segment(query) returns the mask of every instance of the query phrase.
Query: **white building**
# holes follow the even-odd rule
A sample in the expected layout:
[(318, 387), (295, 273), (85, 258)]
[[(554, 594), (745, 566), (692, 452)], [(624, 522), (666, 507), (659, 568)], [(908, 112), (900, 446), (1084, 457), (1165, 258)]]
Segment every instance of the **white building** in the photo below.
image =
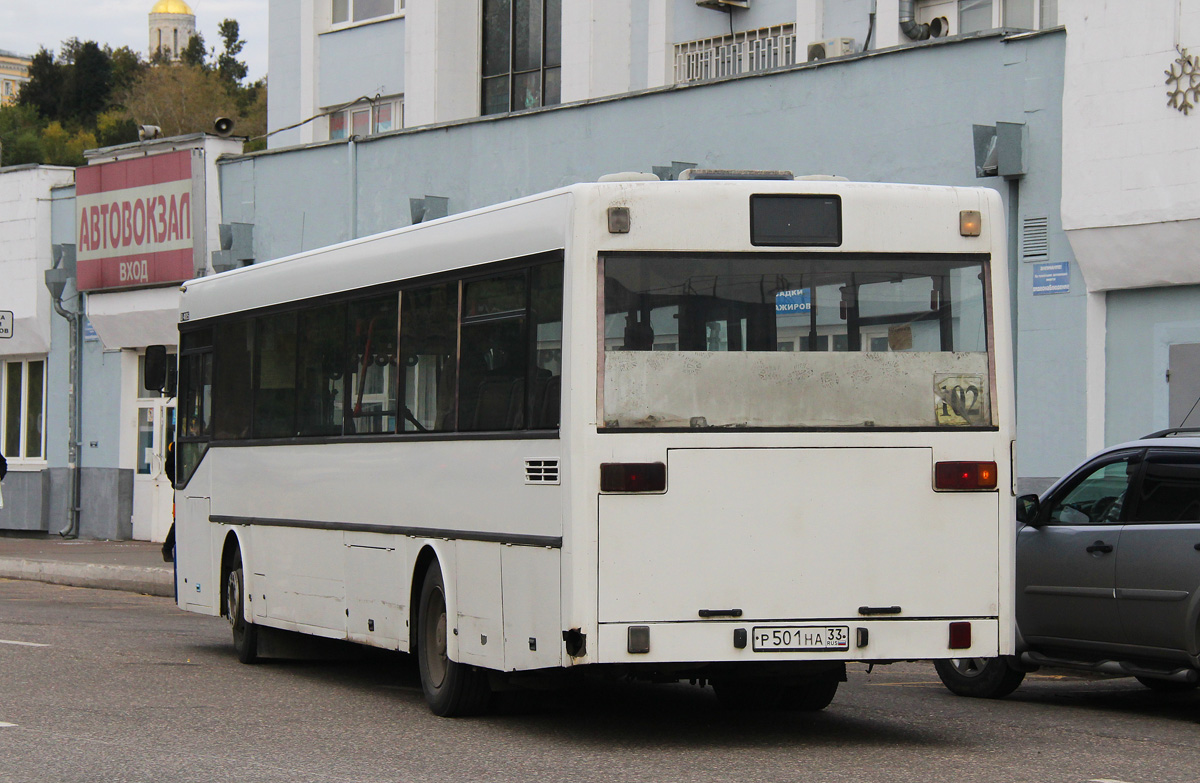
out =
[(1138, 4), (1108, 3), (1101, 10), (1082, 0), (1061, 0), (1060, 15), (1068, 30), (1063, 118), (1063, 180), (1062, 221), (1083, 277), (1077, 284), (1087, 289), (1087, 395), (1089, 448), (1130, 439), (1167, 426), (1200, 427), (1200, 373), (1200, 40), (1200, 3), (1195, 0), (1149, 0)]
[(0, 509), (0, 528), (16, 530), (46, 530), (49, 510), (44, 500), (50, 479), (47, 428), (52, 395), (48, 393), (48, 371), (53, 313), (50, 294), (44, 283), (44, 274), (53, 264), (51, 249), (51, 189), (72, 182), (73, 168), (29, 165), (0, 168), (0, 357), (0, 452), (7, 458), (10, 474), (4, 481), (5, 508)]

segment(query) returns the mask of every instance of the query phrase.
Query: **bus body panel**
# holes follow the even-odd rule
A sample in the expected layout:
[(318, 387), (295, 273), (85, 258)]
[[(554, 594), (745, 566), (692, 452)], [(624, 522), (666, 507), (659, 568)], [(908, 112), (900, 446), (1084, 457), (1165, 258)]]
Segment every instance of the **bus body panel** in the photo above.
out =
[(558, 538), (562, 537), (561, 484), (526, 484), (526, 460), (559, 460), (561, 447), (555, 438), (472, 441), (470, 452), (464, 452), (462, 442), (438, 441), (400, 444), (380, 442), (341, 443), (322, 446), (292, 445), (213, 447), (205, 459), (212, 464), (213, 483), (223, 490), (213, 499), (211, 514), (218, 519), (299, 528), (306, 524), (361, 528), (371, 532), (400, 532), (458, 539), (452, 533), (512, 538), (531, 537)]
[(653, 622), (698, 620), (704, 610), (738, 610), (746, 619), (787, 621), (859, 617), (861, 607), (899, 607), (898, 617), (996, 616), (999, 601), (996, 569), (982, 569), (980, 564), (997, 562), (997, 493), (937, 493), (932, 490), (933, 455), (931, 448), (873, 448), (709, 449), (671, 448), (666, 456), (668, 490), (663, 494), (600, 495), (600, 622)]

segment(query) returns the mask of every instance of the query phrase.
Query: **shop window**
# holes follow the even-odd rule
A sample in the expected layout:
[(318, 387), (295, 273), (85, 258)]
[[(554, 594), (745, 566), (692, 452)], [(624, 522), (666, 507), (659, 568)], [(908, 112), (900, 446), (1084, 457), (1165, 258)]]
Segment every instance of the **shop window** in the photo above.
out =
[(557, 104), (561, 102), (561, 0), (483, 0), (482, 104), (481, 113), (485, 115), (528, 109)]
[(45, 459), (45, 417), (46, 363), (44, 359), (0, 361), (0, 438), (6, 458), (13, 461)]

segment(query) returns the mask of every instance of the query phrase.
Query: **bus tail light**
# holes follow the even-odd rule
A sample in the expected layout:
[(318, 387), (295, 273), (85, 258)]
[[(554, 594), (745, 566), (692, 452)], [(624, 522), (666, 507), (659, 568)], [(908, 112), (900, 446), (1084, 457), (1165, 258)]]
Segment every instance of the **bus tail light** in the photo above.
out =
[(654, 463), (602, 463), (601, 468), (601, 491), (606, 492), (641, 493), (666, 491), (666, 467), (664, 463), (656, 462)]
[(971, 623), (966, 621), (952, 622), (949, 625), (949, 643), (948, 645), (950, 649), (966, 649), (970, 648), (972, 643), (971, 635)]
[(997, 486), (997, 464), (993, 462), (936, 462), (935, 467), (934, 486), (936, 490), (961, 491), (978, 491), (995, 490)]

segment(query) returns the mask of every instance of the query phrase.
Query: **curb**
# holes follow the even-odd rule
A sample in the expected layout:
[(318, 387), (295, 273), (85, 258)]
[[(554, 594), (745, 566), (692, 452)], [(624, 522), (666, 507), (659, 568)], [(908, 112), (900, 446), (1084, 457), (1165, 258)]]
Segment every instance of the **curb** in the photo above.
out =
[(12, 558), (0, 558), (0, 578), (36, 581), (71, 586), (124, 591), (164, 597), (174, 597), (174, 576), (171, 568), (106, 565), (83, 563), (70, 563)]

